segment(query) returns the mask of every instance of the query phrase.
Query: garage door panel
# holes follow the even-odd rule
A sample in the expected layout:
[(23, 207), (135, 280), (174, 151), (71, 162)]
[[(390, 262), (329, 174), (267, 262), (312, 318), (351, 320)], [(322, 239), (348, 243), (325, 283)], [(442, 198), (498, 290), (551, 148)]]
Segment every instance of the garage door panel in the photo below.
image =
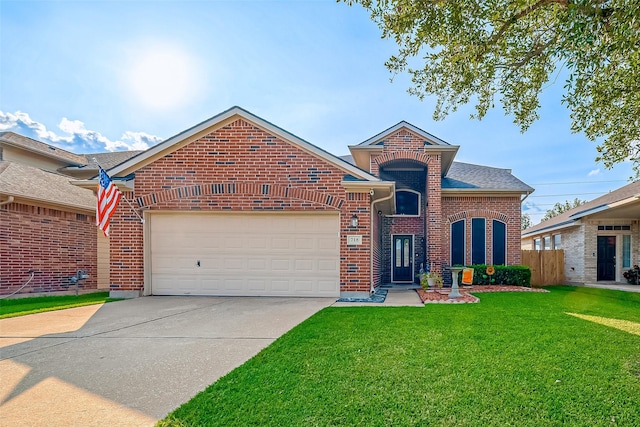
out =
[(317, 281), (318, 285), (318, 288), (320, 292), (329, 292), (333, 290), (335, 286), (335, 284), (333, 280), (323, 280), (321, 279)]
[(229, 271), (241, 272), (242, 271), (247, 269), (245, 268), (244, 267), (244, 263), (242, 258), (225, 258), (224, 267), (222, 273)]
[(271, 241), (271, 249), (278, 250), (287, 250), (291, 249), (291, 241), (290, 239), (278, 238), (272, 238)]
[(199, 282), (194, 278), (190, 278), (186, 277), (179, 281), (176, 281), (174, 277), (163, 275), (159, 275), (154, 282), (155, 291), (157, 295), (170, 295), (193, 294), (198, 294), (199, 286)]
[[(316, 296), (337, 296), (339, 292), (339, 215), (313, 214), (280, 214), (154, 213), (150, 214), (149, 247), (151, 263), (151, 294), (164, 294)], [(195, 266), (200, 260), (200, 267)]]
[(290, 271), (290, 260), (288, 259), (272, 259), (271, 262), (271, 270), (274, 271), (286, 272)]

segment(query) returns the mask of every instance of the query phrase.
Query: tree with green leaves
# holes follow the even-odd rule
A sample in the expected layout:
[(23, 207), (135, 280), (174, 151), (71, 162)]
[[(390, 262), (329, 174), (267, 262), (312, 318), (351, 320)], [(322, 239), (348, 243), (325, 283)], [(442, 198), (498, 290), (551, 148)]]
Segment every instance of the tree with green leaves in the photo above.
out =
[(438, 97), (433, 119), (440, 120), (460, 106), (472, 102), (476, 103), (473, 118), (482, 119), (499, 98), (505, 111), (524, 132), (539, 116), (539, 95), (549, 85), (554, 84), (560, 75), (566, 76), (562, 102), (571, 110), (572, 132), (583, 132), (590, 140), (599, 142), (597, 160), (609, 168), (622, 161), (631, 160), (636, 175), (640, 177), (640, 0), (342, 0), (349, 4), (358, 3), (365, 7), (382, 30), (382, 37), (394, 39), (400, 50), (384, 64), (393, 74), (409, 72), (413, 84), (408, 92), (422, 99), (430, 94)]
[(530, 215), (525, 213), (521, 215), (521, 230), (524, 230), (532, 226), (532, 221)]
[(548, 210), (547, 211), (541, 221), (545, 221), (583, 204), (587, 202), (576, 198), (572, 201), (568, 201), (568, 200), (563, 203), (557, 202), (554, 207)]

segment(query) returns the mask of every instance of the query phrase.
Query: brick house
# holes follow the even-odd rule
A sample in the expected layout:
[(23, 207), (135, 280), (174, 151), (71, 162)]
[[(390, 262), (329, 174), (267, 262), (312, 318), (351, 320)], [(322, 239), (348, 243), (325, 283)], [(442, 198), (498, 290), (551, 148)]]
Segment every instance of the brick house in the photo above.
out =
[(97, 174), (97, 167), (91, 159), (95, 157), (105, 164), (113, 166), (134, 154), (130, 152), (78, 155), (12, 132), (0, 132), (0, 296), (15, 293), (47, 293), (68, 291), (71, 285), (76, 286), (69, 278), (77, 275), (77, 270), (87, 270), (89, 278), (80, 282), (81, 290), (109, 288), (109, 242), (95, 226), (95, 198), (92, 191), (72, 185), (69, 181), (91, 177)]
[(547, 250), (560, 249), (564, 250), (565, 277), (569, 283), (624, 282), (623, 273), (640, 262), (640, 181), (636, 181), (522, 231), (522, 249), (535, 250)]
[[(352, 155), (339, 158), (236, 106), (155, 146), (108, 170), (130, 204), (121, 202), (111, 221), (110, 253), (111, 259), (110, 279), (112, 295), (124, 296), (155, 295), (232, 295), (353, 297), (366, 295), (383, 283), (413, 283), (421, 265), (441, 272), (445, 265), (477, 263), (520, 264), (520, 206), (522, 196), (534, 190), (513, 176), (509, 170), (453, 162), (457, 148), (404, 121), (359, 144), (349, 147)], [(93, 187), (95, 183), (87, 180), (83, 185)]]

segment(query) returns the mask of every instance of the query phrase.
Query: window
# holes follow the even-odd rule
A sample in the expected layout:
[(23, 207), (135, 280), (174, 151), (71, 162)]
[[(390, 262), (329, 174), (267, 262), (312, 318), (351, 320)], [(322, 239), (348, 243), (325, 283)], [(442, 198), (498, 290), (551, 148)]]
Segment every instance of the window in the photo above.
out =
[(472, 264), (486, 264), (486, 222), (484, 218), (472, 218), (471, 243), (471, 260)]
[(451, 265), (465, 265), (465, 220), (460, 220), (451, 224)]
[(551, 248), (551, 238), (550, 236), (546, 236), (543, 238), (544, 244), (544, 250), (550, 250)]
[(541, 243), (540, 238), (536, 238), (535, 240), (534, 238), (534, 250), (540, 250), (541, 246)]
[(411, 190), (397, 190), (395, 194), (396, 198), (396, 213), (399, 215), (407, 215), (416, 216), (420, 215), (420, 195), (418, 192)]
[(494, 220), (492, 224), (493, 234), (492, 240), (493, 246), (493, 265), (506, 265), (506, 224), (500, 221)]
[(622, 248), (622, 268), (631, 268), (631, 235), (623, 235)]
[(625, 230), (627, 231), (631, 229), (631, 226), (629, 225), (606, 225), (608, 226), (599, 225), (598, 228), (598, 230), (602, 231), (603, 230)]
[(561, 235), (553, 235), (553, 249), (558, 250), (558, 249), (562, 249), (562, 246)]

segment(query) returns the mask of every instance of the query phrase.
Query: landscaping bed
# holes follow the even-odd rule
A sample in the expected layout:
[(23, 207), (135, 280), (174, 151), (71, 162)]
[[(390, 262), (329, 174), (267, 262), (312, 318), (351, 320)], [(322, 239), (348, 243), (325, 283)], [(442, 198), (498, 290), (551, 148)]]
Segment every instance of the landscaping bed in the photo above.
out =
[(451, 288), (430, 289), (426, 291), (423, 289), (417, 289), (418, 294), (422, 302), (426, 304), (431, 303), (449, 303), (453, 304), (476, 303), (480, 301), (478, 297), (471, 294), (475, 293), (498, 292), (548, 292), (546, 289), (525, 287), (521, 286), (493, 285), (480, 285), (482, 286), (461, 287), (459, 290), (462, 297), (454, 299), (450, 299), (447, 295), (451, 292)]

